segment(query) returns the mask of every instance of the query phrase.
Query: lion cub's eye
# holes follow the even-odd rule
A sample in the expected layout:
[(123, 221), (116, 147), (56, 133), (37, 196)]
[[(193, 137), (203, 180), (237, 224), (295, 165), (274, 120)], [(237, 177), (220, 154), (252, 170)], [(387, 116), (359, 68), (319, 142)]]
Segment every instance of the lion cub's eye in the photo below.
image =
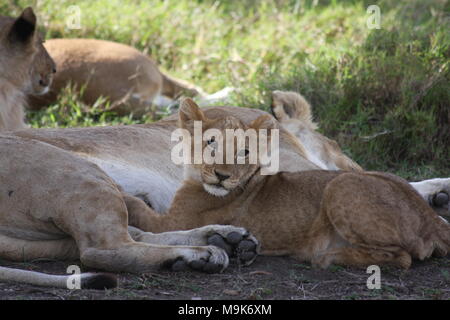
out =
[(207, 145), (210, 145), (214, 143), (215, 141), (215, 137), (210, 138), (212, 139), (207, 140)]
[(218, 148), (218, 143), (215, 139), (215, 137), (210, 138), (212, 139), (207, 140), (207, 147), (208, 147), (214, 150)]

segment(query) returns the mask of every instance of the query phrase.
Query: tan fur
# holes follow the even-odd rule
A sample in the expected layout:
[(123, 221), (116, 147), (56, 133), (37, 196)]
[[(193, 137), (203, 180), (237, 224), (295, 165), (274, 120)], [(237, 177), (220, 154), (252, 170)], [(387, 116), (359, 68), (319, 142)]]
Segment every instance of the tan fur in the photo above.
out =
[(93, 39), (54, 39), (46, 41), (45, 46), (57, 65), (57, 72), (50, 93), (38, 99), (34, 98), (30, 100), (30, 108), (39, 109), (55, 101), (59, 92), (70, 83), (76, 85), (78, 89), (83, 88), (82, 100), (88, 105), (93, 105), (101, 96), (108, 99), (111, 103), (111, 107), (120, 114), (127, 114), (132, 113), (136, 116), (140, 116), (149, 111), (155, 99), (161, 96), (174, 99), (182, 94), (190, 96), (203, 95), (202, 90), (181, 80), (175, 79), (161, 72), (154, 61), (134, 48), (123, 44), (108, 41)]
[(26, 127), (24, 120), (24, 112), (23, 108), (26, 103), (26, 94), (41, 94), (46, 92), (46, 88), (51, 84), (54, 66), (54, 63), (43, 46), (41, 37), (36, 30), (36, 18), (31, 8), (26, 8), (18, 18), (0, 17), (0, 131), (22, 129)]
[[(423, 260), (434, 254), (444, 257), (450, 250), (450, 225), (433, 212), (416, 191), (401, 178), (388, 174), (373, 172), (308, 171), (293, 173), (280, 173), (270, 176), (259, 175), (259, 164), (204, 164), (186, 165), (187, 176), (166, 215), (160, 215), (143, 206), (136, 210), (129, 210), (131, 223), (144, 230), (155, 232), (193, 228), (212, 223), (229, 224), (246, 227), (262, 242), (262, 253), (273, 255), (289, 255), (325, 268), (332, 263), (365, 267), (374, 264), (389, 264), (408, 269), (412, 258)], [(190, 100), (182, 104), (180, 110), (180, 127), (189, 128), (192, 121), (203, 121), (204, 130), (217, 127), (225, 135), (225, 129), (230, 127), (246, 129), (277, 128), (264, 114), (247, 126), (236, 118), (210, 119)], [(206, 185), (211, 185), (229, 191), (227, 195), (220, 197), (210, 194)], [(229, 177), (223, 181), (216, 172)], [(205, 141), (202, 148), (208, 147)]]

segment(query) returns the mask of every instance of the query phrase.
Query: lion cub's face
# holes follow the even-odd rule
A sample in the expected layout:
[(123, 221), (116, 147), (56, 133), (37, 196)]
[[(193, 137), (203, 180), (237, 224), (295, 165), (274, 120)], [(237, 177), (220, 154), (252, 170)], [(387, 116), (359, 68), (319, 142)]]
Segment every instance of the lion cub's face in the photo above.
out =
[(34, 94), (41, 94), (47, 91), (51, 81), (49, 75), (52, 77), (55, 70), (55, 64), (42, 44), (42, 38), (36, 30), (36, 16), (31, 8), (26, 8), (18, 18), (0, 17), (0, 80), (6, 82), (25, 93)]
[[(253, 121), (250, 125), (246, 126), (237, 118), (230, 116), (218, 119), (208, 119), (192, 99), (187, 98), (181, 101), (179, 115), (179, 126), (189, 131), (192, 138), (191, 145), (191, 164), (185, 164), (185, 178), (201, 182), (205, 190), (209, 193), (216, 196), (225, 196), (236, 188), (244, 188), (251, 177), (259, 172), (260, 166), (258, 155), (258, 146), (253, 144), (259, 136), (259, 129), (269, 130), (276, 127), (276, 123), (271, 116), (264, 115)], [(243, 135), (238, 136), (245, 133), (254, 133), (254, 140)], [(200, 122), (203, 135), (198, 135)]]
[(36, 95), (42, 95), (46, 94), (49, 90), (53, 80), (54, 75), (56, 72), (56, 65), (54, 61), (51, 57), (46, 49), (43, 44), (44, 42), (41, 35), (37, 44), (37, 52), (34, 59), (30, 72), (31, 80), (31, 94)]

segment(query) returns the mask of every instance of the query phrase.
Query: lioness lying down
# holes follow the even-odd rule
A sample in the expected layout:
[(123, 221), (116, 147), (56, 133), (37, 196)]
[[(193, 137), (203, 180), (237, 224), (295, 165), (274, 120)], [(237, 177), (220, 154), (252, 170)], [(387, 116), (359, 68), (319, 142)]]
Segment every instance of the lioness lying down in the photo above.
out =
[[(393, 175), (375, 172), (307, 171), (294, 173), (282, 172), (272, 175), (261, 175), (261, 164), (250, 164), (244, 164), (185, 164), (185, 181), (177, 192), (169, 210), (163, 215), (157, 214), (142, 201), (134, 197), (126, 198), (130, 214), (130, 224), (143, 230), (154, 232), (195, 228), (210, 224), (230, 224), (247, 228), (260, 240), (262, 253), (272, 255), (289, 255), (325, 268), (332, 263), (359, 266), (390, 264), (404, 268), (410, 268), (412, 258), (423, 260), (433, 255), (444, 256), (450, 251), (450, 224), (436, 214), (413, 188), (404, 180)], [(202, 121), (204, 130), (218, 128), (225, 137), (227, 129), (277, 129), (277, 122), (264, 114), (246, 126), (237, 118), (230, 116), (220, 119), (209, 119), (192, 100), (186, 99), (180, 105), (180, 126), (194, 133), (193, 121)], [(245, 154), (248, 161), (249, 150), (235, 147), (233, 157)], [(208, 140), (203, 142), (202, 150), (220, 150)], [(229, 151), (224, 141), (223, 160)], [(218, 238), (214, 243), (223, 245), (223, 238)]]
[[(176, 271), (181, 266), (207, 272), (219, 272), (228, 266), (229, 258), (224, 250), (216, 246), (209, 245), (210, 238), (223, 237), (228, 251), (230, 244), (243, 255), (239, 258), (243, 264), (251, 263), (256, 256), (258, 242), (245, 229), (220, 225), (205, 226), (194, 230), (156, 234), (143, 232), (139, 229), (128, 227), (129, 215), (125, 201), (129, 196), (123, 194), (120, 187), (97, 166), (73, 154), (42, 142), (10, 136), (0, 135), (0, 259), (16, 261), (27, 261), (42, 258), (63, 260), (70, 259), (80, 259), (83, 264), (90, 267), (108, 271), (141, 273), (164, 266)], [(12, 280), (42, 285), (66, 288), (67, 276), (54, 276), (7, 268), (0, 267), (0, 280)], [(82, 287), (110, 287), (117, 284), (110, 277), (93, 274), (83, 274), (81, 280)]]

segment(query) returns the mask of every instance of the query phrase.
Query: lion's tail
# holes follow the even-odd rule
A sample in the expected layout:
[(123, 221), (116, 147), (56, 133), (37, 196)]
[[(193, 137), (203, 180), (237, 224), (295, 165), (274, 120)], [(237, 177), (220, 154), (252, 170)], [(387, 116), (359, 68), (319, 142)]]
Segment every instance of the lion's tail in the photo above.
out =
[(179, 96), (184, 95), (191, 97), (205, 97), (206, 93), (201, 88), (190, 83), (186, 81), (172, 77), (166, 74), (161, 72), (163, 83), (162, 91), (162, 95), (166, 96), (172, 99), (177, 99)]
[(117, 287), (117, 278), (115, 274), (101, 273), (80, 273), (78, 280), (75, 275), (53, 275), (37, 272), (5, 267), (0, 267), (0, 281), (8, 281), (29, 284), (40, 286), (69, 289), (108, 289)]

